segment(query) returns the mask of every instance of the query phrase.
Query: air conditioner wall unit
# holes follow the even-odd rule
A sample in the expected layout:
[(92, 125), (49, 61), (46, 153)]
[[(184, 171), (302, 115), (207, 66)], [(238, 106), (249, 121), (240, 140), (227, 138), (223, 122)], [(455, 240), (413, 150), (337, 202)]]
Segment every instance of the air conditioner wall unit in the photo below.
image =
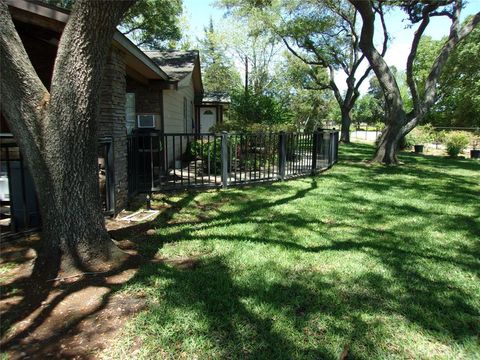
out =
[(153, 114), (143, 114), (141, 115), (137, 115), (137, 122), (138, 128), (155, 128), (155, 115)]

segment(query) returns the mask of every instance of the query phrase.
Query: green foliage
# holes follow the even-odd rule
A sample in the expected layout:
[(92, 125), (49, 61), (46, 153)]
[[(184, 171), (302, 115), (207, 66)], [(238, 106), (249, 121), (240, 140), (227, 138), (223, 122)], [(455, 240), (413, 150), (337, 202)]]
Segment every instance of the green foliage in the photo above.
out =
[(405, 138), (406, 146), (423, 145), (428, 144), (434, 141), (435, 137), (433, 127), (429, 124), (423, 126), (418, 126), (413, 129)]
[(235, 67), (231, 58), (228, 57), (226, 53), (227, 49), (226, 40), (223, 34), (215, 30), (213, 22), (210, 18), (209, 27), (204, 29), (204, 37), (200, 42), (200, 49), (202, 68), (202, 79), (204, 88), (206, 92), (225, 92), (230, 93), (241, 86), (241, 81), (240, 76)]
[(384, 116), (384, 111), (381, 103), (373, 94), (367, 93), (356, 101), (355, 105), (352, 112), (353, 117), (353, 121), (360, 123), (371, 124), (375, 124), (383, 120)]
[(195, 158), (202, 159), (202, 164), (206, 167), (206, 171), (213, 174), (220, 174), (222, 169), (221, 152), (221, 137), (216, 137), (215, 139), (208, 141), (202, 139), (194, 141), (190, 144), (190, 152), (192, 157)]
[(216, 133), (224, 131), (230, 132), (249, 133), (274, 132), (278, 132), (282, 131), (287, 132), (294, 132), (298, 131), (297, 127), (293, 124), (289, 123), (279, 124), (272, 124), (268, 125), (255, 123), (249, 124), (244, 124), (234, 121), (223, 121), (225, 122), (216, 124), (213, 128), (213, 132), (217, 132)]
[[(183, 10), (183, 4), (182, 0), (138, 0), (126, 13), (119, 27), (120, 31), (127, 36), (138, 46), (157, 49), (164, 49), (168, 47), (169, 42), (173, 41), (180, 40), (182, 34), (179, 25), (179, 20)], [(70, 9), (76, 0), (39, 0), (48, 4)]]
[(251, 94), (263, 94), (272, 90), (271, 86), (274, 79), (273, 72), (275, 62), (280, 49), (279, 40), (264, 27), (261, 12), (253, 11), (247, 16), (232, 16), (228, 18), (228, 22), (221, 31), (214, 31), (217, 35), (217, 44), (221, 45), (227, 50), (228, 56), (234, 63), (243, 67), (246, 71), (248, 66), (248, 88)]
[(462, 151), (466, 149), (472, 137), (470, 133), (463, 131), (454, 131), (448, 132), (445, 136), (445, 143), (447, 150), (448, 154), (453, 157), (458, 156)]
[(179, 18), (183, 11), (182, 4), (182, 0), (139, 0), (129, 10), (125, 16), (120, 26), (121, 31), (129, 37), (136, 45), (150, 48), (159, 49), (166, 48), (169, 41), (174, 40), (180, 40), (181, 36), (181, 30), (179, 27)]
[[(453, 50), (442, 72), (437, 89), (437, 101), (427, 115), (427, 120), (437, 126), (470, 127), (480, 127), (480, 63), (478, 57), (480, 53), (480, 28), (477, 27)], [(434, 61), (445, 39), (436, 41), (427, 37), (420, 42), (415, 68), (415, 76), (419, 89), (423, 89), (423, 84)]]
[[(356, 99), (354, 88), (360, 83), (354, 79), (359, 79), (363, 76), (352, 73), (359, 69), (359, 62), (363, 61), (357, 41), (352, 41), (352, 29), (358, 30), (358, 16), (349, 2), (306, 0), (276, 0), (259, 2), (248, 0), (218, 0), (220, 4), (227, 8), (231, 14), (242, 19), (246, 19), (256, 24), (255, 31), (262, 33), (270, 33), (290, 45), (290, 53), (295, 56), (298, 72), (293, 68), (288, 72), (279, 73), (280, 82), (286, 82), (290, 74), (294, 91), (287, 90), (283, 99), (288, 102), (294, 115), (293, 122), (301, 129), (312, 129), (326, 119), (337, 118), (338, 114), (334, 112), (332, 99), (336, 100), (338, 106), (349, 112)], [(327, 70), (344, 72), (351, 80), (347, 84), (350, 90), (344, 93), (340, 91), (342, 87), (330, 74)], [(327, 91), (334, 93), (335, 97), (325, 95)], [(287, 62), (293, 63), (288, 57)], [(283, 87), (288, 84), (279, 84)]]
[(267, 94), (252, 94), (241, 90), (234, 92), (231, 98), (232, 101), (230, 109), (231, 118), (243, 126), (254, 123), (268, 126), (276, 124), (283, 124), (288, 122), (291, 118), (291, 114), (287, 108), (273, 95)]
[(319, 126), (322, 126), (329, 117), (333, 108), (337, 107), (331, 91), (321, 88), (317, 83), (328, 82), (328, 76), (325, 69), (319, 66), (311, 66), (306, 64), (302, 61), (289, 53), (284, 53), (284, 59), (280, 64), (276, 71), (277, 77), (275, 88), (280, 97), (282, 102), (289, 108), (292, 114), (292, 125), (299, 131), (311, 131)]
[(439, 54), (444, 41), (440, 40), (435, 40), (429, 36), (423, 36), (419, 44), (416, 57), (414, 61), (413, 70), (414, 78), (419, 94), (424, 94), (425, 83), (430, 72), (432, 66)]

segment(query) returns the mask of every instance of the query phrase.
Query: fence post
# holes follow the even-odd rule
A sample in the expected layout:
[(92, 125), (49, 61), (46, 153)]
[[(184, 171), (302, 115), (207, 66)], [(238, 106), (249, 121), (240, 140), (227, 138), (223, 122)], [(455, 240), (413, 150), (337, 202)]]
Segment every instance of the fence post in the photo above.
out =
[(334, 163), (336, 163), (338, 162), (338, 158), (339, 140), (339, 134), (340, 133), (336, 132), (334, 134)]
[(332, 140), (331, 134), (331, 130), (324, 129), (322, 134), (324, 145), (323, 143), (324, 149), (324, 155), (325, 159), (327, 162), (327, 168), (330, 168), (331, 162), (331, 152), (332, 148), (331, 144)]
[(334, 161), (335, 142), (335, 128), (332, 128), (330, 131), (330, 167), (333, 165)]
[(225, 188), (228, 186), (228, 133), (224, 130), (221, 135), (221, 153), (222, 175), (222, 187)]
[(315, 175), (317, 166), (317, 162), (318, 144), (318, 130), (314, 130), (313, 134), (312, 155), (312, 169), (311, 174), (312, 176)]
[(285, 176), (286, 164), (286, 135), (283, 131), (279, 133), (279, 175), (281, 180), (284, 180)]

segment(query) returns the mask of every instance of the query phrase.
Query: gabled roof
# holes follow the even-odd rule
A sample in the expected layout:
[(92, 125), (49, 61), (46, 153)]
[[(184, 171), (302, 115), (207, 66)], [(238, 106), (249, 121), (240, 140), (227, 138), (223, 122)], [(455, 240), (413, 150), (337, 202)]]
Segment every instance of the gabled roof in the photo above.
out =
[(231, 103), (231, 100), (229, 94), (224, 92), (205, 92), (203, 98), (202, 103), (206, 104), (207, 103), (223, 104), (227, 104)]
[(193, 72), (197, 61), (199, 61), (199, 52), (196, 50), (186, 51), (170, 50), (168, 51), (144, 51), (146, 55), (154, 61), (162, 70), (166, 72), (171, 79), (179, 81), (181, 80)]

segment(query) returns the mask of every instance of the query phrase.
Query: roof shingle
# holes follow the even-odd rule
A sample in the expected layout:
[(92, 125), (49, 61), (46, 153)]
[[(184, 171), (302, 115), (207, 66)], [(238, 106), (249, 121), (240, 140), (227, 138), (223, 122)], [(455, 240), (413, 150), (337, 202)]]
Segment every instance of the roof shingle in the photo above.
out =
[(167, 51), (144, 51), (146, 55), (150, 58), (173, 80), (180, 81), (192, 72), (195, 66), (195, 62), (199, 55), (197, 50), (186, 51), (171, 50)]

